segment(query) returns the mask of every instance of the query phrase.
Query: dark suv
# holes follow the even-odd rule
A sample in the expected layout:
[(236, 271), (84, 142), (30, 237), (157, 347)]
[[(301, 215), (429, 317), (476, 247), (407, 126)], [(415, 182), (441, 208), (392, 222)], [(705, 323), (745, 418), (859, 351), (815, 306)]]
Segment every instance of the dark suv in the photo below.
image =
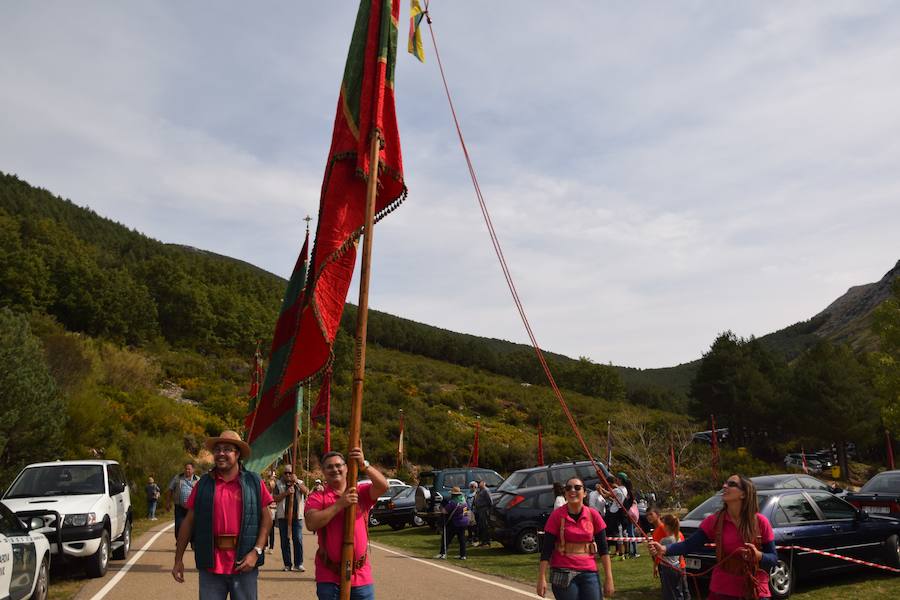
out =
[(466, 491), (469, 481), (485, 481), (489, 490), (495, 491), (504, 479), (497, 472), (489, 469), (473, 467), (460, 467), (419, 473), (419, 485), (415, 491), (416, 507), (417, 513), (433, 527), (439, 516), (441, 504), (454, 486), (458, 486), (461, 490)]
[[(590, 460), (555, 463), (548, 465), (521, 469), (513, 473), (497, 488), (497, 492), (494, 496), (495, 504), (501, 500), (503, 494), (516, 494), (521, 489), (544, 485), (551, 485), (556, 482), (563, 483), (574, 476), (580, 478), (588, 489), (592, 490), (600, 480)], [(612, 475), (602, 462), (597, 462), (608, 482), (612, 483)]]
[(533, 553), (539, 550), (539, 532), (543, 530), (545, 523), (553, 509), (555, 499), (552, 485), (539, 485), (521, 489), (516, 493), (503, 493), (495, 503), (491, 515), (492, 537), (501, 543), (504, 547), (523, 553)]

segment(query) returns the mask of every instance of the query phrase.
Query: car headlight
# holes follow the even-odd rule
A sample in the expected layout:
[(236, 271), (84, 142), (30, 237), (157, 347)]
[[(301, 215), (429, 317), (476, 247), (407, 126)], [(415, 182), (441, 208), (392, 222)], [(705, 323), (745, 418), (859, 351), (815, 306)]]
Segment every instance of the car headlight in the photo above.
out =
[(96, 513), (90, 513), (70, 514), (65, 516), (63, 523), (63, 526), (77, 526), (75, 527), (90, 525), (94, 524), (96, 521)]

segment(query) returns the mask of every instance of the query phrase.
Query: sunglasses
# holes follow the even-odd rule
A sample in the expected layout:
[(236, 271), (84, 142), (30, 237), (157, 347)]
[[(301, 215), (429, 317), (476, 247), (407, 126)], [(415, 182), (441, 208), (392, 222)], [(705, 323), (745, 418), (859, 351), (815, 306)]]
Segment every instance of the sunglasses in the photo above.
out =
[(572, 484), (566, 485), (564, 489), (567, 491), (580, 491), (585, 488), (584, 487), (583, 485)]
[(213, 454), (224, 453), (235, 453), (238, 451), (235, 447), (229, 446), (215, 446), (213, 449)]
[(733, 481), (729, 480), (725, 482), (725, 486), (733, 488), (743, 489), (740, 483)]

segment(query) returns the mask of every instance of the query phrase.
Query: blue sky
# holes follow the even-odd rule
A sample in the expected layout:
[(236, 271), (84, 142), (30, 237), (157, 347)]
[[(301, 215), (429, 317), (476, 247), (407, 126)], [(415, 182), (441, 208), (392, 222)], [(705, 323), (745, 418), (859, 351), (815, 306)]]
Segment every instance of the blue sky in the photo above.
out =
[[(461, 123), (496, 227), (539, 341), (552, 351), (635, 367), (664, 367), (698, 358), (721, 330), (759, 336), (814, 315), (851, 286), (878, 280), (900, 257), (900, 168), (900, 5), (893, 2), (570, 2), (435, 0), (431, 4), (435, 32)], [(0, 168), (165, 242), (186, 244), (239, 258), (286, 277), (295, 261), (307, 212), (314, 219), (342, 72), (357, 2), (62, 2), (36, 1), (0, 3)], [(526, 338), (493, 255), (453, 129), (428, 35), (424, 65), (402, 52), (397, 69), (396, 90), (409, 200), (376, 229), (371, 307), (457, 331), (524, 342)]]

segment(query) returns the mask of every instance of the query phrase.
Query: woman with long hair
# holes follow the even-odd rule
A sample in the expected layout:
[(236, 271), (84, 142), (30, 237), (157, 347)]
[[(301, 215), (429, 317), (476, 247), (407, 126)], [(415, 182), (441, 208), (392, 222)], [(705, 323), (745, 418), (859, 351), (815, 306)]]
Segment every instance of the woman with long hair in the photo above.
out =
[(704, 519), (696, 533), (685, 541), (666, 546), (654, 541), (648, 543), (653, 556), (674, 556), (701, 550), (706, 543), (715, 543), (717, 561), (712, 573), (709, 600), (733, 600), (771, 597), (768, 571), (778, 562), (772, 526), (764, 515), (760, 514), (755, 485), (745, 477), (735, 474), (726, 480), (722, 488), (723, 508)]
[[(615, 591), (606, 535), (606, 525), (599, 513), (584, 503), (587, 491), (582, 480), (575, 477), (569, 479), (564, 486), (566, 504), (554, 510), (546, 522), (536, 592), (541, 598), (546, 595), (549, 569), (553, 595), (556, 600), (601, 600), (604, 596), (611, 597)], [(599, 555), (604, 571), (604, 584), (601, 590), (596, 561)]]

